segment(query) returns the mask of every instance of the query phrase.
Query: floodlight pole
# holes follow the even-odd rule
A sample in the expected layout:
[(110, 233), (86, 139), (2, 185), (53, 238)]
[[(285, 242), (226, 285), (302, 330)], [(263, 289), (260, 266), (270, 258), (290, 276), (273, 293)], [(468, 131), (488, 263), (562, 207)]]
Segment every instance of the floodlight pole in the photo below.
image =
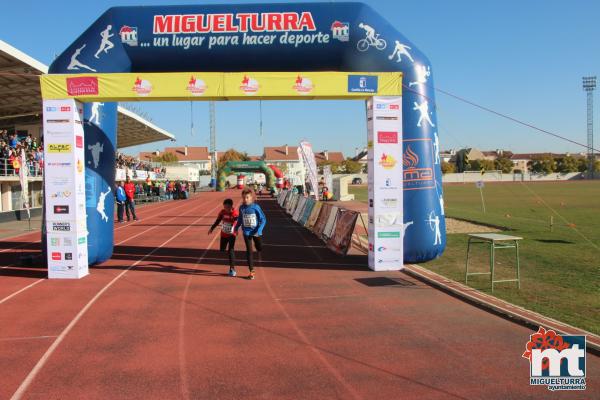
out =
[(216, 144), (216, 134), (215, 111), (215, 102), (210, 100), (209, 105), (209, 113), (210, 135), (210, 143), (211, 165), (211, 183), (216, 186), (217, 167)]
[(594, 179), (594, 175), (595, 159), (593, 141), (593, 92), (596, 87), (596, 76), (589, 76), (587, 77), (583, 77), (583, 88), (587, 93), (587, 126), (588, 168), (588, 176), (590, 179)]

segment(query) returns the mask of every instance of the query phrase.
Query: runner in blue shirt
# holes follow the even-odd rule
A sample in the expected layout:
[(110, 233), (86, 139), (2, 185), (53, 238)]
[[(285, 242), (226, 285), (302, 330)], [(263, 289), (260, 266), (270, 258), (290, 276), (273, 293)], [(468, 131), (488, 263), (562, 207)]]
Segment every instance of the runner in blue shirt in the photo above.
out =
[(260, 206), (254, 202), (255, 196), (254, 192), (249, 188), (245, 188), (242, 192), (242, 197), (243, 203), (240, 207), (239, 211), (238, 222), (236, 226), (236, 233), (241, 225), (245, 244), (247, 260), (250, 272), (248, 277), (251, 281), (255, 276), (253, 260), (252, 241), (260, 258), (262, 247), (261, 236), (266, 223), (266, 218)]

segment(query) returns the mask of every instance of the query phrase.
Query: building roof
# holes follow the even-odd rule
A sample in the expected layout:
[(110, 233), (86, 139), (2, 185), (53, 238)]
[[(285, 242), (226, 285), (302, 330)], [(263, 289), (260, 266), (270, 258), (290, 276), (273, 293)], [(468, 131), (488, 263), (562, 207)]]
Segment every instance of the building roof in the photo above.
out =
[(293, 146), (283, 145), (285, 146), (271, 147), (264, 147), (264, 161), (299, 161), (297, 150), (297, 146)]
[(344, 156), (342, 152), (334, 152), (328, 151), (326, 152), (325, 151), (321, 152), (315, 153), (315, 158), (317, 163), (321, 163), (327, 161), (338, 163), (340, 163), (344, 161), (345, 160)]
[(210, 155), (207, 147), (201, 147), (187, 146), (187, 156), (186, 153), (186, 146), (180, 146), (176, 147), (166, 147), (163, 151), (149, 152), (140, 152), (138, 156), (140, 160), (148, 160), (155, 156), (160, 155), (167, 153), (171, 153), (177, 156), (179, 162), (210, 161)]
[[(0, 41), (0, 92), (0, 124), (32, 124), (41, 123), (42, 107), (42, 101), (39, 80), (39, 76), (48, 72), (47, 66), (1, 40)], [(118, 113), (117, 147), (121, 148), (164, 140), (174, 140), (174, 135), (158, 127), (136, 114), (119, 106)]]

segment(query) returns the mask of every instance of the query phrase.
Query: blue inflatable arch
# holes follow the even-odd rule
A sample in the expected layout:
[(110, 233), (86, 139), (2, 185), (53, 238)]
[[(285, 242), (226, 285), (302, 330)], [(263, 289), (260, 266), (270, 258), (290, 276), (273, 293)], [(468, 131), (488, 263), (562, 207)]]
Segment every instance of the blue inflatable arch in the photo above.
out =
[[(403, 72), (405, 89), (403, 94), (405, 254), (405, 262), (422, 262), (441, 256), (445, 246), (445, 228), (436, 115), (434, 106), (433, 77), (429, 60), (417, 47), (370, 7), (360, 3), (295, 3), (289, 4), (206, 5), (130, 7), (115, 7), (106, 11), (51, 64), (50, 73), (57, 74), (96, 72), (181, 72), (190, 71), (223, 72), (290, 71), (342, 71)], [(87, 225), (90, 232), (88, 246), (90, 264), (104, 261), (111, 257), (113, 246), (113, 228), (112, 219), (105, 223), (95, 211), (98, 196), (115, 182), (114, 157), (116, 145), (116, 104), (103, 103), (98, 124), (85, 124)], [(92, 144), (103, 143), (102, 162), (90, 164)], [(258, 42), (255, 36), (267, 34), (273, 38), (272, 43)], [(84, 118), (90, 119), (93, 104), (85, 103)], [(113, 215), (113, 203), (106, 204), (106, 214)], [(237, 43), (230, 39), (237, 35)]]

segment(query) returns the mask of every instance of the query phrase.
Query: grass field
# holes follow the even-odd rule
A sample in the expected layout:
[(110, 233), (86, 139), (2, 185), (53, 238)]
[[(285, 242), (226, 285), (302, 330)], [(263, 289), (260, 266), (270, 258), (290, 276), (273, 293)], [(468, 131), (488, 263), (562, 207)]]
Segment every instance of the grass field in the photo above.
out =
[[(496, 284), (494, 295), (505, 300), (600, 335), (600, 182), (575, 181), (570, 182), (526, 183), (504, 183), (486, 184), (484, 191), (486, 214), (482, 212), (479, 190), (472, 184), (444, 185), (446, 216), (505, 227), (508, 233), (523, 237), (521, 244), (521, 290), (517, 290), (513, 283)], [(464, 282), (464, 267), (467, 239), (467, 234), (447, 234), (447, 250), (441, 258), (422, 265), (451, 279)], [(497, 279), (513, 277), (514, 256), (510, 249), (496, 252)], [(481, 271), (489, 270), (489, 256), (484, 246), (476, 246), (472, 265), (479, 266)], [(470, 286), (489, 293), (489, 277), (469, 277)], [(366, 186), (351, 186), (350, 191), (359, 200), (366, 201)], [(554, 217), (554, 231), (550, 231), (550, 216)]]

